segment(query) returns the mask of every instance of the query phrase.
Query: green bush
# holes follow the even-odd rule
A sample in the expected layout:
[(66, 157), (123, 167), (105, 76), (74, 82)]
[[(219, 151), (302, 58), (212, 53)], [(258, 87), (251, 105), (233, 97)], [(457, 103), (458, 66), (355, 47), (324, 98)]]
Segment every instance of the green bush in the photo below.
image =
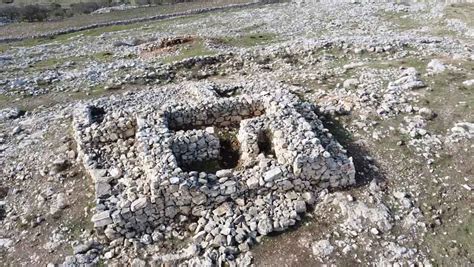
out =
[(28, 21), (28, 22), (39, 21), (43, 21), (47, 19), (48, 18), (48, 14), (49, 12), (47, 8), (39, 5), (29, 5), (22, 8), (20, 14), (22, 19)]
[(0, 17), (8, 18), (8, 19), (12, 20), (16, 20), (20, 15), (20, 9), (16, 7), (11, 6), (7, 6), (5, 7), (1, 7), (0, 10)]
[(151, 0), (136, 0), (132, 2), (134, 3), (132, 4), (139, 5), (147, 5), (151, 4)]
[(111, 1), (107, 0), (100, 0), (98, 1), (84, 2), (73, 4), (71, 6), (72, 11), (75, 13), (79, 13), (88, 14), (93, 12), (101, 8), (111, 6)]

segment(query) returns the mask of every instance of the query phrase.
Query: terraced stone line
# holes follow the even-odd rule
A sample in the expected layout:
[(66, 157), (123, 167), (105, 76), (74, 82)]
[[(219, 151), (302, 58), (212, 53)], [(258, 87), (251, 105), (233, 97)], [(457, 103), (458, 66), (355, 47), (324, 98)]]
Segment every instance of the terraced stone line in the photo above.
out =
[[(194, 264), (211, 261), (215, 263), (234, 262), (241, 252), (247, 252), (258, 236), (264, 236), (276, 231), (284, 231), (301, 220), (308, 207), (314, 204), (316, 193), (325, 188), (339, 188), (355, 184), (355, 172), (352, 160), (324, 127), (314, 112), (313, 106), (300, 100), (288, 91), (264, 92), (252, 95), (243, 94), (231, 97), (221, 97), (217, 90), (208, 88), (192, 92), (202, 101), (195, 103), (171, 102), (164, 106), (138, 106), (122, 110), (118, 108), (111, 110), (90, 103), (79, 107), (74, 117), (73, 127), (80, 157), (96, 188), (96, 213), (92, 218), (95, 227), (110, 243), (124, 238), (137, 238), (145, 245), (154, 242), (167, 242), (165, 231), (191, 232), (188, 249), (160, 256), (155, 261), (166, 262), (167, 257)], [(233, 142), (233, 162), (226, 162), (209, 167), (209, 162), (222, 161), (225, 156), (221, 148), (232, 146)], [(231, 168), (218, 169), (226, 163)], [(198, 165), (208, 167), (199, 169)]]
[(222, 11), (241, 8), (245, 8), (259, 5), (263, 5), (258, 1), (251, 2), (242, 4), (232, 4), (226, 5), (219, 7), (213, 7), (203, 8), (168, 14), (165, 14), (141, 18), (135, 18), (127, 20), (123, 20), (99, 23), (78, 27), (73, 27), (65, 29), (53, 31), (52, 32), (42, 33), (30, 36), (8, 37), (0, 38), (0, 43), (5, 43), (9, 42), (20, 41), (29, 39), (44, 38), (51, 38), (59, 35), (66, 34), (104, 27), (118, 25), (125, 25), (142, 22), (157, 20), (162, 20), (172, 18), (181, 17), (206, 13), (211, 12)]

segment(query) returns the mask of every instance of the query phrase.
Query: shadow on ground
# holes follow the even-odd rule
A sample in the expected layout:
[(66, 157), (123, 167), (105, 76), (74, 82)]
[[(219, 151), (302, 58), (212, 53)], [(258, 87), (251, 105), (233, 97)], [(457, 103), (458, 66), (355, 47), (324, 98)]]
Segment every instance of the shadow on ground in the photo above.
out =
[[(356, 171), (356, 185), (346, 188), (342, 188), (342, 190), (348, 190), (351, 188), (364, 186), (370, 183), (374, 179), (378, 182), (384, 182), (386, 177), (380, 166), (371, 155), (369, 151), (361, 140), (356, 140), (353, 136), (336, 117), (318, 112), (318, 115), (322, 121), (324, 126), (327, 128), (334, 137), (347, 151), (347, 156), (352, 157)], [(335, 191), (341, 191), (341, 188), (332, 190)]]

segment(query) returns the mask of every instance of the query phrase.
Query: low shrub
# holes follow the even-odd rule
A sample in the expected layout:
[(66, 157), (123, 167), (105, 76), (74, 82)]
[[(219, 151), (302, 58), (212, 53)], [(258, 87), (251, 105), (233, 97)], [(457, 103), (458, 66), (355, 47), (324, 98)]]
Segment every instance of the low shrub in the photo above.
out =
[(72, 11), (75, 13), (79, 13), (88, 14), (93, 12), (101, 8), (111, 6), (111, 1), (105, 0), (100, 0), (98, 1), (84, 2), (73, 4), (71, 6)]
[(12, 6), (6, 6), (0, 8), (0, 17), (6, 18), (10, 20), (15, 20), (19, 18), (20, 14), (20, 9), (16, 7)]
[(29, 5), (22, 8), (21, 9), (20, 15), (23, 21), (24, 20), (25, 20), (29, 22), (39, 21), (43, 21), (47, 19), (49, 15), (49, 11), (46, 7), (38, 5)]

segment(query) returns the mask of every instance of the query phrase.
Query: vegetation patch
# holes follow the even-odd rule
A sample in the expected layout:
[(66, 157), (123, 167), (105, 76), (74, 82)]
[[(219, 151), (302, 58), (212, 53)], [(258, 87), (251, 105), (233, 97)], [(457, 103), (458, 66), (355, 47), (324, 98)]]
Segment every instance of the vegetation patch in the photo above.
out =
[(409, 16), (408, 13), (404, 12), (389, 12), (385, 11), (380, 13), (380, 16), (384, 19), (396, 25), (399, 30), (404, 31), (408, 30), (417, 29), (421, 27), (422, 26), (420, 22)]
[(224, 37), (220, 38), (217, 40), (219, 43), (231, 46), (240, 47), (249, 47), (266, 44), (272, 43), (277, 41), (277, 35), (272, 33), (254, 33), (256, 34), (251, 34), (243, 35), (235, 37)]
[[(28, 23), (28, 28), (22, 23), (13, 23), (2, 27), (2, 31), (0, 33), (0, 37), (28, 36), (47, 33), (74, 27), (82, 27), (94, 24), (108, 23), (108, 22), (128, 20), (139, 18), (149, 17), (164, 14), (183, 12), (202, 8), (219, 7), (231, 4), (238, 4), (249, 3), (249, 0), (195, 0), (197, 1), (179, 3), (156, 5), (157, 6), (142, 7), (100, 14), (95, 14), (92, 16), (89, 14), (80, 14), (62, 19), (49, 21)], [(133, 28), (137, 27), (137, 23), (131, 24), (129, 25)]]
[(64, 59), (60, 58), (47, 58), (49, 59), (42, 60), (37, 62), (32, 65), (32, 68), (39, 69), (51, 69), (65, 62)]
[(458, 19), (464, 22), (469, 27), (474, 27), (474, 4), (472, 3), (458, 3), (456, 4), (451, 4), (446, 7), (444, 11), (445, 13), (446, 18), (451, 19)]
[(0, 108), (8, 107), (12, 100), (12, 97), (8, 96), (4, 94), (0, 94)]
[(91, 57), (93, 60), (101, 62), (106, 62), (112, 59), (113, 57), (113, 53), (109, 51), (103, 51), (105, 52), (100, 52), (92, 54)]
[(178, 50), (175, 55), (166, 56), (161, 60), (165, 63), (170, 63), (188, 58), (200, 56), (206, 56), (213, 55), (216, 53), (215, 52), (209, 49), (205, 44), (203, 40), (197, 40), (195, 41), (187, 44)]
[(460, 121), (472, 121), (474, 118), (472, 111), (472, 107), (474, 106), (474, 95), (472, 90), (463, 90), (462, 82), (468, 78), (464, 73), (449, 70), (437, 75), (430, 80), (429, 80), (428, 84), (432, 90), (421, 99), (434, 111), (438, 114), (438, 117), (430, 123), (428, 128), (439, 134), (445, 134), (446, 130), (454, 126), (454, 123)]

